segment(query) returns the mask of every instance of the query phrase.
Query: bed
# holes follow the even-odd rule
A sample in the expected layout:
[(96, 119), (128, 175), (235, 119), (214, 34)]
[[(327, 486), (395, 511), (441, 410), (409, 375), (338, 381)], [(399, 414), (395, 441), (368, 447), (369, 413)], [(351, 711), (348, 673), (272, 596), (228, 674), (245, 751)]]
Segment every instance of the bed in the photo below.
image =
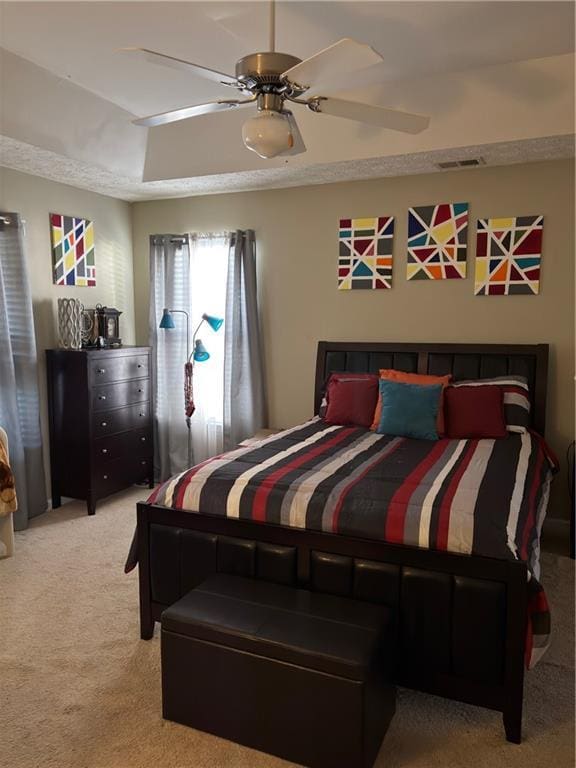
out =
[[(539, 531), (545, 514), (551, 473), (544, 441), (548, 345), (483, 345), (320, 342), (318, 346), (313, 413), (319, 412), (323, 386), (331, 372), (376, 372), (381, 368), (439, 375), (450, 373), (458, 380), (521, 374), (530, 388), (532, 433), (509, 436), (487, 455), (485, 445), (449, 445), (454, 441), (416, 441), (377, 436), (362, 429), (328, 426), (318, 418), (195, 467), (156, 490), (148, 503), (138, 505), (137, 535), (128, 568), (139, 562), (141, 637), (150, 638), (163, 610), (216, 570), (392, 605), (396, 613), (397, 684), (501, 711), (508, 741), (521, 742), (524, 659), (542, 651), (550, 623), (544, 594), (538, 584)], [(441, 455), (451, 457), (452, 471), (440, 493), (427, 488), (416, 526), (404, 525), (410, 509), (402, 502), (408, 480)], [(484, 475), (474, 482), (466, 468), (475, 455)], [(464, 517), (449, 514), (458, 496)], [(385, 495), (389, 515), (375, 502)], [(465, 525), (467, 503), (475, 512)], [(412, 537), (398, 535), (400, 519), (402, 531), (412, 530)], [(498, 471), (506, 466), (506, 479), (499, 480)]]

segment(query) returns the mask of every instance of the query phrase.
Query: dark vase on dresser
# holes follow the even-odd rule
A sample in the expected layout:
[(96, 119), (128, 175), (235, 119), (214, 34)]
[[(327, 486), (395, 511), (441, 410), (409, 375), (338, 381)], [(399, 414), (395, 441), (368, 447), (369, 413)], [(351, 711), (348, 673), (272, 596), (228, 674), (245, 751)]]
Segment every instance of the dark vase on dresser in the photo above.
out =
[(135, 483), (147, 483), (153, 488), (153, 440), (150, 372), (150, 347), (122, 347), (113, 349), (47, 350), (47, 369), (50, 435), (52, 507), (60, 507), (62, 496), (85, 500), (89, 515), (95, 514), (96, 502)]

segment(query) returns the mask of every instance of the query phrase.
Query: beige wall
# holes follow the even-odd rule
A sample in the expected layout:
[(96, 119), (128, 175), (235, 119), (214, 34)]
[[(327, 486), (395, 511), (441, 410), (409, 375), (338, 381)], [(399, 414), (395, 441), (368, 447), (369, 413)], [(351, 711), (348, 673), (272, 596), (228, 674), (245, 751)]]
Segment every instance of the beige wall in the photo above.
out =
[[(253, 227), (257, 231), (260, 290), (271, 426), (284, 428), (311, 415), (316, 342), (320, 339), (414, 341), (551, 343), (547, 438), (562, 458), (574, 432), (574, 175), (572, 161), (550, 162), (371, 181), (130, 204), (14, 171), (0, 169), (0, 209), (19, 212), (26, 221), (26, 239), (39, 354), (43, 433), (47, 438), (43, 350), (56, 344), (56, 298), (73, 295), (92, 307), (98, 302), (122, 309), (121, 332), (125, 343), (148, 342), (148, 237), (150, 233), (218, 230)], [(473, 297), (473, 264), (475, 219), (487, 215), (545, 215), (543, 270), (540, 296)], [(461, 281), (405, 281), (407, 207), (411, 205), (460, 200), (470, 202), (469, 277)], [(336, 289), (337, 227), (339, 217), (379, 215), (396, 216), (394, 286), (391, 291), (341, 292)], [(52, 285), (48, 214), (52, 211), (82, 215), (95, 221), (97, 281), (96, 288), (63, 288)], [(564, 476), (555, 483), (552, 514), (568, 514)], [(132, 233), (134, 237), (134, 262), (132, 258)]]
[[(285, 427), (311, 416), (315, 355), (317, 340), (359, 340), (528, 343), (547, 342), (551, 345), (547, 438), (562, 457), (574, 431), (574, 177), (572, 161), (549, 162), (310, 187), (145, 202), (133, 204), (136, 323), (137, 342), (146, 343), (148, 332), (148, 236), (152, 233), (254, 228), (257, 234), (261, 303), (271, 427)], [(473, 262), (476, 218), (480, 217), (544, 214), (543, 272), (539, 296), (479, 297), (473, 296)], [(455, 281), (405, 281), (407, 210), (410, 205), (463, 201), (470, 203), (468, 279)], [(338, 291), (336, 287), (337, 231), (339, 217), (394, 215), (396, 219), (394, 285), (391, 291)], [(555, 485), (552, 514), (566, 516), (568, 508), (564, 476)]]
[[(134, 302), (132, 248), (131, 210), (129, 203), (78, 189), (26, 174), (0, 168), (0, 210), (20, 213), (25, 222), (26, 250), (33, 301), (39, 364), (39, 376), (41, 396), (41, 415), (45, 449), (44, 454), (48, 478), (48, 438), (44, 354), (44, 350), (57, 345), (56, 324), (57, 298), (62, 297), (79, 298), (86, 307), (94, 307), (96, 302), (121, 309), (121, 333), (124, 343), (134, 343)], [(95, 241), (96, 286), (88, 288), (64, 287), (53, 285), (52, 280), (49, 212), (62, 213), (85, 217), (94, 221)]]

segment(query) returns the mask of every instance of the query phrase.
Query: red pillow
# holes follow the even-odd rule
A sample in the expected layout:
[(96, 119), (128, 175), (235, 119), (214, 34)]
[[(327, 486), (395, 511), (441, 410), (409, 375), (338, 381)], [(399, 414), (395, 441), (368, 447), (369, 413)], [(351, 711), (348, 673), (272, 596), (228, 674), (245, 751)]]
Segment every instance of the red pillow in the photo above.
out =
[(328, 405), (324, 419), (327, 423), (342, 425), (354, 425), (369, 428), (372, 422), (378, 396), (378, 375), (370, 375), (340, 374), (331, 379), (328, 386), (327, 395)]
[(445, 391), (445, 402), (446, 436), (450, 438), (499, 438), (506, 437), (507, 433), (503, 401), (503, 392), (500, 387), (491, 385), (470, 387), (447, 387)]
[(327, 377), (322, 388), (322, 400), (319, 409), (318, 414), (323, 420), (325, 419), (328, 406), (328, 402), (329, 386), (331, 382), (342, 379), (347, 381), (358, 380), (371, 380), (378, 379), (378, 374), (373, 373), (341, 372), (332, 372)]

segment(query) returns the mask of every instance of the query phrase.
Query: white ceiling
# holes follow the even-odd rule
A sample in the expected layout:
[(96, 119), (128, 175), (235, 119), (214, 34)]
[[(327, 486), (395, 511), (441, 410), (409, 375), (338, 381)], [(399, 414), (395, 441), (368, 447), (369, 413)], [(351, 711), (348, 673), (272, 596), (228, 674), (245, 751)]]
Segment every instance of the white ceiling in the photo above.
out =
[[(268, 2), (248, 2), (1, 2), (0, 46), (140, 116), (230, 94), (229, 89), (185, 73), (143, 62), (117, 50), (125, 46), (147, 47), (233, 74), (236, 60), (250, 52), (268, 49)], [(351, 2), (303, 1), (277, 3), (277, 49), (304, 58), (346, 36), (371, 44), (384, 58), (383, 77), (393, 80), (412, 78), (562, 54), (574, 51), (574, 8), (572, 2)]]
[[(359, 169), (380, 168), (382, 176), (435, 166), (436, 158), (448, 159), (480, 150), (496, 163), (566, 156), (570, 142), (562, 138), (573, 133), (573, 60), (562, 56), (574, 52), (574, 2), (436, 2), (348, 2), (333, 0), (277, 3), (277, 49), (304, 58), (346, 36), (368, 43), (383, 55), (382, 83), (352, 97), (430, 114), (431, 128), (416, 138), (368, 128), (352, 122), (300, 111), (298, 116), (309, 151), (287, 162), (262, 161), (241, 146), (237, 115), (222, 113), (150, 130), (145, 158), (146, 132), (129, 125), (130, 115), (140, 116), (231, 95), (227, 88), (175, 70), (148, 64), (117, 50), (124, 46), (145, 46), (233, 74), (235, 61), (247, 53), (267, 49), (268, 2), (135, 2), (0, 2), (0, 47), (8, 51), (2, 88), (4, 139), (0, 164), (86, 187), (87, 178), (101, 179), (101, 190), (128, 199), (279, 186), (359, 178)], [(141, 182), (146, 160), (147, 178), (168, 181)]]

